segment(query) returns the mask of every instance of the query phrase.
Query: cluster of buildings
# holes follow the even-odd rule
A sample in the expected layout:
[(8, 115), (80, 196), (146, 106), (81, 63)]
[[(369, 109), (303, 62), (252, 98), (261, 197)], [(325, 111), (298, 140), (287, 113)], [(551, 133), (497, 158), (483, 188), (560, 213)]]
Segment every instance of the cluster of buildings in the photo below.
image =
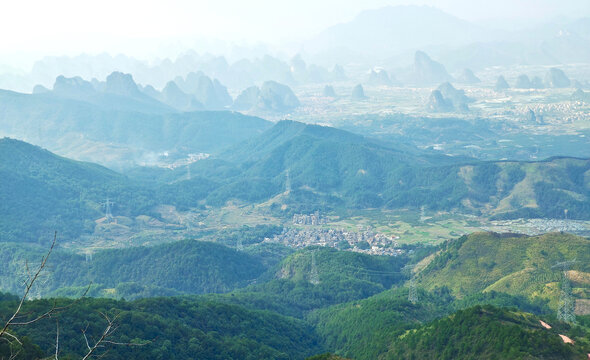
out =
[(560, 219), (518, 219), (512, 220), (492, 221), (493, 228), (489, 229), (485, 227), (481, 229), (497, 232), (499, 230), (520, 233), (528, 235), (537, 235), (552, 232), (564, 232), (581, 235), (586, 235), (590, 234), (590, 227), (587, 222), (578, 220)]
[(210, 156), (210, 154), (204, 153), (192, 153), (188, 154), (184, 157), (176, 159), (172, 159), (166, 151), (163, 156), (160, 157), (165, 160), (163, 160), (164, 164), (161, 166), (171, 169), (175, 169), (181, 167), (187, 167), (191, 164), (198, 161), (206, 159)]
[(590, 230), (585, 226), (583, 221), (572, 220), (558, 219), (532, 219), (528, 221), (532, 228), (540, 233), (555, 232), (581, 233)]
[(295, 248), (301, 248), (309, 246), (324, 246), (342, 249), (343, 250), (359, 252), (374, 255), (384, 255), (395, 256), (403, 253), (402, 249), (398, 248), (397, 237), (392, 237), (369, 230), (365, 231), (357, 232), (323, 228), (318, 227), (308, 228), (284, 228), (282, 233), (274, 236), (273, 238), (266, 238), (264, 242), (280, 243), (287, 246)]
[(320, 215), (317, 211), (312, 214), (293, 214), (292, 225), (320, 225), (327, 224), (327, 217)]

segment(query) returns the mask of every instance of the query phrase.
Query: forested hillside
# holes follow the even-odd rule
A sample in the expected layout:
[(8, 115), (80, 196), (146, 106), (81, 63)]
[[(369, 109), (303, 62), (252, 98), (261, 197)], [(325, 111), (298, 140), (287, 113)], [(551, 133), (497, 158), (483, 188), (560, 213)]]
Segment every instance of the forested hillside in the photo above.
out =
[[(460, 358), (488, 357), (507, 358), (578, 358), (590, 343), (587, 316), (578, 316), (579, 325), (572, 326), (555, 319), (555, 298), (543, 293), (519, 290), (553, 287), (559, 279), (533, 278), (504, 287), (487, 285), (496, 278), (511, 277), (522, 266), (542, 265), (577, 254), (586, 254), (587, 239), (558, 233), (537, 237), (474, 234), (444, 244), (425, 268), (416, 274), (414, 300), (409, 298), (411, 270), (404, 266), (421, 260), (429, 251), (397, 256), (374, 256), (319, 247), (310, 247), (293, 252), (284, 250), (279, 245), (254, 243), (241, 252), (219, 244), (190, 240), (152, 247), (98, 251), (89, 259), (58, 249), (52, 254), (45, 271), (30, 295), (50, 294), (77, 298), (90, 286), (87, 296), (125, 298), (208, 293), (208, 295), (142, 299), (131, 302), (101, 299), (58, 300), (58, 304), (73, 304), (58, 315), (63, 356), (84, 352), (77, 324), (89, 322), (92, 334), (105, 325), (97, 311), (120, 314), (116, 340), (147, 344), (139, 347), (113, 347), (106, 356), (133, 358), (158, 357), (183, 359), (198, 356), (223, 359), (264, 358), (302, 358), (327, 351), (352, 359), (437, 357)], [(26, 260), (33, 267), (44, 252), (40, 246), (24, 246), (3, 243), (0, 253), (9, 266), (2, 271), (3, 286), (18, 294)], [(41, 351), (50, 353), (55, 337), (55, 322), (47, 319), (32, 325), (13, 328), (19, 336), (27, 336), (21, 359), (32, 358)], [(583, 265), (570, 274), (575, 297), (584, 296)], [(52, 299), (26, 302), (27, 317), (51, 307)], [(5, 295), (0, 303), (2, 317), (16, 306), (15, 298)], [(563, 345), (559, 333), (575, 340), (575, 346)], [(492, 267), (486, 263), (472, 264), (474, 258), (499, 262)], [(539, 326), (539, 320), (550, 323), (553, 331)], [(485, 252), (475, 257), (468, 254), (478, 248)], [(555, 254), (548, 256), (542, 253), (552, 248)], [(454, 268), (456, 277), (448, 273), (447, 267)], [(422, 269), (430, 257), (416, 265)], [(485, 341), (495, 333), (494, 342)], [(489, 304), (498, 308), (477, 307)], [(262, 232), (252, 230), (253, 237)]]
[(539, 318), (526, 313), (495, 308), (491, 306), (476, 306), (409, 331), (400, 336), (390, 345), (390, 350), (381, 358), (386, 359), (404, 359), (425, 358), (452, 359), (582, 359), (587, 356), (585, 351), (589, 343), (582, 338), (576, 338), (576, 344), (565, 344), (559, 335), (568, 327), (546, 329), (541, 324)]
[[(128, 298), (185, 294), (216, 293), (225, 292), (248, 285), (262, 275), (266, 269), (260, 257), (240, 252), (220, 244), (201, 241), (188, 240), (152, 247), (138, 247), (122, 249), (98, 251), (89, 259), (83, 255), (78, 255), (65, 251), (57, 250), (47, 264), (47, 271), (42, 281), (34, 289), (36, 293), (76, 297), (81, 295), (90, 286), (89, 294), (93, 296)], [(27, 246), (7, 243), (0, 245), (0, 256), (5, 266), (1, 271), (1, 288), (18, 294), (22, 289), (23, 263), (36, 264), (44, 253), (41, 247)]]
[[(483, 162), (461, 157), (451, 157), (401, 144), (397, 147), (337, 129), (288, 121), (282, 121), (261, 135), (234, 147), (218, 156), (234, 165), (233, 177), (225, 178), (226, 184), (212, 192), (207, 201), (214, 205), (219, 205), (230, 199), (258, 202), (269, 199), (278, 205), (287, 205), (287, 212), (342, 208), (417, 208), (424, 206), (433, 210), (453, 210), (502, 218), (533, 217), (561, 217), (565, 208), (571, 218), (587, 219), (590, 215), (588, 176), (590, 159), (555, 158), (537, 162)], [(278, 196), (287, 190), (287, 182), (290, 189), (289, 193)]]
[[(265, 311), (252, 310), (239, 306), (192, 298), (154, 298), (131, 302), (99, 299), (85, 299), (75, 302), (71, 300), (58, 300), (57, 306), (70, 306), (66, 311), (28, 326), (15, 329), (15, 333), (28, 339), (24, 346), (27, 351), (20, 352), (18, 359), (34, 359), (55, 354), (56, 334), (57, 329), (55, 319), (59, 319), (59, 346), (60, 358), (79, 358), (88, 352), (81, 329), (85, 329), (91, 345), (97, 340), (107, 324), (101, 313), (116, 319), (114, 324), (117, 328), (112, 337), (97, 350), (96, 355), (106, 359), (265, 359), (303, 359), (311, 355), (323, 352), (323, 348), (312, 327), (302, 321)], [(35, 300), (27, 303), (23, 311), (31, 317), (46, 311), (53, 305), (51, 300)], [(5, 318), (17, 305), (16, 297), (8, 301), (4, 295), (0, 304), (0, 317)], [(3, 343), (0, 347), (0, 356), (10, 356), (10, 351)], [(110, 342), (136, 345), (117, 345)]]
[[(0, 140), (0, 173), (2, 178), (0, 210), (0, 234), (2, 241), (29, 242), (43, 242), (43, 236), (57, 230), (64, 238), (71, 238), (94, 229), (94, 221), (102, 216), (104, 210), (101, 206), (107, 198), (121, 200), (120, 210), (124, 213), (137, 215), (143, 212), (149, 212), (151, 207), (157, 205), (144, 189), (133, 185), (123, 176), (99, 165), (75, 161), (60, 157), (38, 147), (19, 141), (6, 138)], [(46, 244), (51, 239), (45, 239)]]
[(550, 299), (552, 304), (556, 306), (559, 294), (559, 283), (563, 272), (558, 268), (552, 268), (558, 263), (575, 260), (568, 272), (568, 277), (573, 280), (574, 293), (578, 293), (583, 299), (588, 288), (585, 281), (574, 281), (585, 278), (590, 270), (588, 263), (590, 252), (590, 240), (572, 235), (556, 233), (534, 236), (503, 235), (490, 233), (475, 233), (446, 243), (438, 254), (418, 276), (419, 283), (429, 290), (445, 285), (456, 295), (462, 296), (479, 292), (495, 290), (517, 295)]

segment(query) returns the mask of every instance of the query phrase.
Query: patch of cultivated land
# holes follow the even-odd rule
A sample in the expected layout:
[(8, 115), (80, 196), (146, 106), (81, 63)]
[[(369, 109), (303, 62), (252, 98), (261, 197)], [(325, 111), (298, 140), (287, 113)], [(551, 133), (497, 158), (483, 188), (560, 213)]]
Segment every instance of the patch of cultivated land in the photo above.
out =
[(219, 230), (237, 230), (243, 226), (270, 225), (277, 225), (286, 227), (309, 228), (317, 227), (354, 232), (370, 231), (392, 237), (400, 244), (426, 243), (436, 244), (467, 234), (480, 231), (507, 232), (522, 233), (531, 235), (554, 231), (562, 231), (584, 235), (590, 233), (590, 221), (555, 219), (523, 219), (496, 221), (491, 221), (486, 218), (466, 214), (446, 212), (434, 212), (422, 210), (383, 210), (379, 209), (359, 210), (347, 210), (326, 214), (327, 224), (312, 226), (293, 224), (291, 218), (282, 219), (272, 215), (267, 206), (245, 205), (234, 203), (221, 208), (193, 209), (186, 211), (179, 211), (172, 206), (161, 206), (156, 209), (160, 218), (143, 215), (134, 218), (118, 217), (111, 223), (107, 223), (102, 219), (98, 219), (93, 233), (61, 245), (80, 253), (94, 252), (99, 249), (139, 246), (150, 246), (190, 238), (211, 238)]

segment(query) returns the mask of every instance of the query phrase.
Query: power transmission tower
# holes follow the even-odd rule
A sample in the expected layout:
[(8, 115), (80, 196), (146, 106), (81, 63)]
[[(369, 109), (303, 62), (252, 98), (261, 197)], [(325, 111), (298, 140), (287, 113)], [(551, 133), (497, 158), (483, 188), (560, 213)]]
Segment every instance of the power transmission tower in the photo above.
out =
[(408, 301), (414, 304), (418, 302), (418, 296), (417, 289), (414, 276), (413, 271), (415, 265), (407, 265), (401, 270), (406, 272), (410, 277), (410, 279), (408, 283), (409, 292), (408, 293)]
[(291, 189), (290, 172), (290, 171), (288, 168), (286, 171), (285, 192), (290, 193)]
[(105, 218), (107, 223), (111, 223), (113, 220), (114, 219), (112, 213), (112, 205), (114, 205), (114, 203), (110, 201), (111, 200), (107, 197), (106, 201), (103, 205), (105, 208)]
[(572, 324), (576, 323), (576, 319), (574, 311), (575, 309), (575, 304), (572, 295), (571, 285), (568, 278), (567, 273), (571, 266), (578, 261), (574, 260), (572, 261), (567, 261), (558, 263), (552, 266), (552, 269), (560, 270), (562, 274), (560, 282), (560, 287), (561, 287), (559, 303), (557, 313), (557, 318), (562, 321)]
[(189, 218), (189, 214), (187, 214), (181, 219), (181, 223), (185, 225), (187, 229), (187, 233), (191, 233), (192, 231), (192, 227), (191, 222)]
[(309, 276), (309, 282), (312, 284), (316, 285), (320, 283), (318, 270), (317, 267), (315, 255), (315, 249), (312, 253), (311, 264), (311, 268)]
[(418, 302), (418, 296), (415, 281), (413, 277), (412, 277), (409, 282), (409, 286), (408, 301), (409, 301), (414, 304)]

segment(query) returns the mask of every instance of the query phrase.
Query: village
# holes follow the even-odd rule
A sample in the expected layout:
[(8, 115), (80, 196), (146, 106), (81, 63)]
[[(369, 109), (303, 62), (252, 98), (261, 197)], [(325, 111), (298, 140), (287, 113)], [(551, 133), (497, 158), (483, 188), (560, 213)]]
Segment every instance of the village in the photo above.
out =
[(282, 233), (266, 239), (263, 241), (273, 243), (279, 243), (294, 248), (301, 248), (309, 246), (320, 246), (337, 248), (341, 250), (350, 251), (374, 255), (379, 255), (396, 256), (404, 253), (397, 241), (398, 237), (389, 236), (375, 232), (369, 229), (362, 231), (351, 231), (340, 229), (325, 228), (317, 225), (325, 225), (328, 219), (317, 212), (313, 214), (294, 214), (292, 223), (297, 226), (284, 228)]
[(532, 236), (550, 232), (565, 232), (585, 236), (590, 235), (590, 228), (587, 221), (564, 219), (517, 219), (513, 220), (503, 220), (491, 221), (491, 227), (482, 227), (482, 230), (498, 232), (509, 232), (520, 233)]

